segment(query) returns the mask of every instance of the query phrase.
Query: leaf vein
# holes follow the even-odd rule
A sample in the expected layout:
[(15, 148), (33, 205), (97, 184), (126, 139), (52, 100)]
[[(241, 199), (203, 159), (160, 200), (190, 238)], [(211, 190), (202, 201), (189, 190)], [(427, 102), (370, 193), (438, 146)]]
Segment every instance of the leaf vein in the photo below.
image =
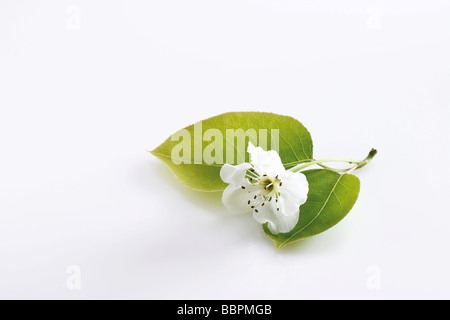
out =
[(314, 218), (309, 221), (304, 227), (294, 233), (287, 239), (281, 243), (280, 247), (284, 246), (286, 244), (294, 237), (301, 232), (315, 221), (322, 212), (328, 203), (331, 197), (340, 181), (343, 176), (344, 175), (340, 175), (340, 176), (334, 185), (323, 205)]

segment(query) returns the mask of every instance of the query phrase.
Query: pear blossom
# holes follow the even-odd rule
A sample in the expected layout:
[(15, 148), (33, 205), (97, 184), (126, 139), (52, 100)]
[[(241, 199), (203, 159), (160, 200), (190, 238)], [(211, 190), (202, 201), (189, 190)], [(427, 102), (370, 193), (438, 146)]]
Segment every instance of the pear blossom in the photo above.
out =
[(220, 171), (220, 175), (223, 181), (229, 184), (224, 191), (222, 198), (225, 207), (234, 213), (252, 213), (254, 218), (261, 224), (268, 223), (268, 228), (272, 234), (285, 233), (290, 232), (296, 225), (299, 219), (300, 206), (306, 202), (309, 189), (308, 182), (304, 174), (290, 171), (285, 169), (277, 152), (273, 150), (265, 151), (260, 147), (256, 147), (250, 142), (247, 150), (250, 155), (250, 163), (243, 163), (236, 165), (224, 164)]

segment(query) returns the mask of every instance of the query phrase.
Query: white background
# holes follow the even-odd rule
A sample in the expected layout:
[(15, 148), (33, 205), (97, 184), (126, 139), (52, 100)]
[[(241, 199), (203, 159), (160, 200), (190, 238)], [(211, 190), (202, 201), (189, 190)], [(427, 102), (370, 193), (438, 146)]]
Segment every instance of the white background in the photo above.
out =
[[(295, 0), (87, 1), (0, 1), (0, 298), (15, 299), (412, 299), (450, 298), (450, 259), (448, 255), (450, 211), (448, 207), (450, 75), (450, 2), (446, 0), (424, 1), (299, 1)], [(363, 158), (373, 146), (380, 152), (369, 166), (357, 172), (363, 186), (356, 206), (342, 222), (325, 233), (277, 250), (250, 216), (233, 216), (222, 207), (219, 194), (196, 193), (180, 184), (166, 166), (146, 152), (160, 145), (172, 132), (198, 121), (224, 112), (249, 110), (275, 112), (297, 118), (309, 129), (315, 143), (315, 158)], [(80, 267), (81, 290), (70, 290), (71, 266)]]

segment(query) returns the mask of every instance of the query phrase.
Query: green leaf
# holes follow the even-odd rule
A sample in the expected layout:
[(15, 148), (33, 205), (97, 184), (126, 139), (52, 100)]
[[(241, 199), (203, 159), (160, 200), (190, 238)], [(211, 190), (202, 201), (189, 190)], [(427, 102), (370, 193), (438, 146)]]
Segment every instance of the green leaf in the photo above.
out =
[(282, 247), (291, 242), (313, 236), (323, 232), (332, 227), (342, 220), (352, 208), (358, 197), (360, 186), (359, 180), (356, 176), (349, 174), (340, 174), (328, 170), (316, 169), (302, 172), (306, 175), (309, 185), (309, 190), (307, 202), (300, 207), (300, 215), (299, 220), (295, 228), (290, 233), (283, 233), (275, 235), (271, 234), (266, 223), (263, 227), (265, 232), (273, 241), (277, 247)]
[(300, 122), (288, 116), (284, 116), (271, 113), (255, 112), (232, 112), (216, 116), (202, 121), (182, 129), (171, 136), (151, 153), (164, 162), (174, 173), (180, 181), (193, 189), (201, 191), (220, 191), (225, 189), (227, 185), (220, 179), (220, 169), (224, 163), (236, 164), (249, 161), (249, 156), (246, 151), (249, 140), (267, 150), (272, 149), (277, 150), (284, 165), (288, 168), (305, 161), (313, 159), (313, 145), (310, 134)]

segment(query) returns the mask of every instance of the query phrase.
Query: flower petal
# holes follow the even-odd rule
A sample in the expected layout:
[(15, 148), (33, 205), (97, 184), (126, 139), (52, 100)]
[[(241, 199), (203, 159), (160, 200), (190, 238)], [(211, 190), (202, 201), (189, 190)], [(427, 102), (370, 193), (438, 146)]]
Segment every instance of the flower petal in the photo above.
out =
[(259, 223), (263, 224), (267, 222), (269, 230), (272, 234), (285, 233), (290, 232), (296, 225), (298, 221), (299, 217), (299, 207), (292, 212), (281, 214), (277, 209), (278, 204), (274, 201), (270, 201), (264, 206), (258, 207), (257, 211), (258, 212), (254, 211), (253, 216)]
[[(254, 210), (250, 207), (253, 205), (254, 199), (256, 192), (251, 192), (251, 184), (247, 181), (238, 186), (230, 184), (224, 191), (222, 197), (222, 201), (225, 206), (230, 212), (238, 214), (241, 213), (250, 213)], [(242, 189), (243, 185), (246, 189)]]
[(295, 173), (287, 170), (278, 177), (282, 181), (282, 185), (278, 187), (280, 194), (278, 198), (270, 201), (263, 206), (257, 208), (253, 215), (256, 220), (262, 224), (267, 222), (269, 230), (274, 234), (290, 232), (296, 225), (298, 221), (300, 212), (300, 206), (306, 202), (309, 189), (308, 182), (305, 175), (301, 173)]
[(234, 166), (233, 166), (229, 164), (224, 164), (221, 169), (220, 174), (221, 179), (225, 182), (231, 184), (239, 185), (243, 181), (245, 180), (245, 176), (248, 169), (252, 168), (251, 164), (247, 163), (241, 163), (241, 164)]
[(261, 147), (255, 147), (250, 141), (247, 149), (250, 156), (250, 163), (254, 166), (256, 171), (261, 174), (266, 174), (274, 177), (280, 174), (285, 171), (285, 169), (279, 156), (277, 152), (273, 150), (268, 151), (264, 151)]
[(278, 187), (280, 194), (280, 199), (283, 203), (283, 207), (285, 210), (280, 209), (284, 215), (284, 211), (291, 212), (295, 207), (297, 208), (306, 202), (309, 190), (309, 185), (305, 175), (299, 172), (286, 171), (280, 175), (279, 178), (282, 182), (282, 186)]

